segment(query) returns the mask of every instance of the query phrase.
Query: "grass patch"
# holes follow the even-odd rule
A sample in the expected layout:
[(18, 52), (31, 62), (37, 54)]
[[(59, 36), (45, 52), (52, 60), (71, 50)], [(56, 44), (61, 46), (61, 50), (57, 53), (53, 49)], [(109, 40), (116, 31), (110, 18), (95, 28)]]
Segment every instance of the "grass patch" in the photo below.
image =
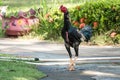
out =
[(21, 57), (8, 54), (6, 54), (2, 53), (4, 54), (0, 53), (0, 60), (7, 61), (12, 61), (21, 62), (19, 61), (23, 62), (21, 61), (26, 62), (31, 62), (38, 63), (42, 63), (42, 61), (40, 61), (36, 58), (32, 58), (34, 59), (31, 58), (30, 60), (30, 58), (26, 57)]
[(45, 74), (37, 70), (35, 66), (30, 64), (27, 64), (23, 62), (13, 61), (0, 61), (0, 80), (38, 80), (38, 79), (43, 77), (46, 76)]
[(0, 57), (13, 57), (13, 56), (8, 54), (0, 53)]

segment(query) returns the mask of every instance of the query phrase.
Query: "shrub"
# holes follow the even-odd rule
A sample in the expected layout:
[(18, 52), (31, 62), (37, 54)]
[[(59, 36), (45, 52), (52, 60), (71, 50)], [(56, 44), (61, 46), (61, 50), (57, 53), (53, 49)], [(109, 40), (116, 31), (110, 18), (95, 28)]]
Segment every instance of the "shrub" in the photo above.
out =
[(85, 24), (89, 24), (89, 25), (93, 26), (94, 31), (94, 35), (93, 36), (95, 37), (101, 35), (106, 36), (108, 35), (104, 35), (107, 33), (111, 31), (114, 31), (118, 33), (120, 32), (120, 15), (119, 17), (120, 13), (120, 1), (118, 0), (106, 0), (108, 1), (104, 0), (96, 0), (98, 1), (93, 1), (87, 2), (81, 5), (77, 6), (71, 10), (71, 19), (74, 21), (79, 21), (80, 19), (85, 18), (86, 19)]
[[(102, 40), (105, 42), (103, 43), (111, 43), (111, 38), (110, 37), (109, 35), (111, 31), (114, 31), (118, 33), (120, 32), (120, 16), (119, 18), (120, 12), (120, 4), (119, 0), (107, 0), (109, 1), (103, 0), (92, 1), (94, 0), (90, 1), (88, 1), (75, 7), (69, 8), (71, 21), (73, 25), (79, 28), (79, 27), (83, 27), (83, 23), (84, 25), (87, 24), (93, 26), (94, 31), (93, 36), (94, 37), (100, 36), (104, 36), (106, 38)], [(62, 26), (63, 26), (63, 17), (62, 13), (59, 12), (58, 9), (53, 8), (49, 9), (49, 12), (43, 13), (42, 13), (39, 15), (41, 23), (40, 21), (40, 23), (39, 28), (37, 32), (38, 34), (43, 35), (44, 35), (44, 39), (50, 39), (55, 40), (59, 38), (61, 34), (60, 34)], [(116, 38), (118, 38), (119, 36)], [(109, 40), (110, 42), (108, 42)]]

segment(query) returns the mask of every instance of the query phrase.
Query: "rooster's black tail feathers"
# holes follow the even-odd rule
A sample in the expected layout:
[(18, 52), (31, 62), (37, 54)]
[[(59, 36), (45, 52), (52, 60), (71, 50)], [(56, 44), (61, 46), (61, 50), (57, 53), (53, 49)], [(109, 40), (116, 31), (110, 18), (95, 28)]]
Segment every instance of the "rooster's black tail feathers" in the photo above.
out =
[(80, 34), (81, 32), (84, 36), (85, 38), (85, 42), (86, 40), (88, 42), (92, 36), (92, 31), (93, 31), (91, 26), (87, 25), (85, 27), (80, 30)]

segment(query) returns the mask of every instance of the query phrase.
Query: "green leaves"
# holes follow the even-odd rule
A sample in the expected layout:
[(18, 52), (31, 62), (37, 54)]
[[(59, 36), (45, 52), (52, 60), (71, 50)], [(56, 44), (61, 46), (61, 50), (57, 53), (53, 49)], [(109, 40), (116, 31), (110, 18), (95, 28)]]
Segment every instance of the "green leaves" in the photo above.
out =
[[(70, 10), (71, 18), (73, 21), (75, 20), (79, 21), (80, 18), (86, 18), (86, 23), (84, 24), (92, 25), (94, 30), (94, 37), (102, 35), (106, 36), (105, 34), (114, 30), (114, 31), (119, 32), (120, 32), (120, 1), (118, 0), (106, 0), (108, 1), (104, 0), (92, 0), (88, 2), (86, 2), (84, 3), (79, 5), (80, 9), (74, 8), (73, 8)], [(97, 24), (97, 27), (94, 27), (94, 24), (92, 23), (97, 22), (98, 26)]]
[(0, 0), (0, 5), (2, 5), (2, 0)]
[(110, 30), (116, 28), (114, 27), (115, 25), (120, 23), (119, 20), (120, 22), (120, 16), (119, 18), (120, 14), (120, 4), (119, 0), (113, 0), (115, 1), (111, 0), (106, 0), (108, 1), (104, 0), (99, 0), (95, 1), (90, 1), (85, 3), (81, 5), (78, 6), (80, 6), (80, 10), (75, 9), (73, 12), (71, 11), (72, 14), (70, 14), (75, 16), (72, 16), (73, 21), (74, 20), (77, 20), (81, 17), (88, 18), (86, 19), (90, 22), (88, 23), (91, 24), (95, 21), (99, 22), (99, 25), (98, 33), (100, 33), (99, 31), (104, 30), (104, 34), (105, 33)]

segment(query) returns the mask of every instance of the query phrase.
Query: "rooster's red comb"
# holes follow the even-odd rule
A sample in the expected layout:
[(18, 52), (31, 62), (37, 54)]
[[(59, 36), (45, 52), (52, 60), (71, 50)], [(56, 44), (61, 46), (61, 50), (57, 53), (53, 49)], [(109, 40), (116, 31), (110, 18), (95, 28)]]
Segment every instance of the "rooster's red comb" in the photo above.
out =
[(62, 11), (60, 12), (66, 13), (67, 12), (67, 8), (65, 6), (61, 5), (59, 9)]

